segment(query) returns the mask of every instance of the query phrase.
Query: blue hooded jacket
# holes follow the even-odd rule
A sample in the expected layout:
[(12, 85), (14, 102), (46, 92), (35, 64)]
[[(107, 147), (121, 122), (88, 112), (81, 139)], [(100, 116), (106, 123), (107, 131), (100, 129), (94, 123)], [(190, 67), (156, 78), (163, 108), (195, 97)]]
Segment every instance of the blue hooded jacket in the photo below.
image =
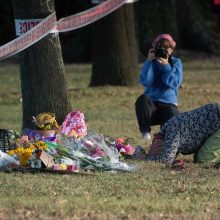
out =
[(172, 63), (172, 67), (169, 63), (167, 64), (162, 64), (157, 61), (158, 60), (149, 61), (145, 61), (140, 73), (140, 77), (139, 81), (145, 88), (144, 94), (150, 97), (153, 102), (159, 102), (173, 104), (177, 105), (178, 88), (179, 88), (182, 82), (182, 63), (180, 59), (175, 57), (171, 57)]

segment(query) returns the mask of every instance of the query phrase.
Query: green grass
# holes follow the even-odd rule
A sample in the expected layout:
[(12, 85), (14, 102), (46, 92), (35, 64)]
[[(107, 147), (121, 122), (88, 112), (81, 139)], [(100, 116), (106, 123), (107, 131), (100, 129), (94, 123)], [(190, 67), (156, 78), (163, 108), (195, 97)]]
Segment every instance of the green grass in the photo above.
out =
[[(186, 161), (186, 168), (182, 171), (173, 171), (167, 165), (149, 162), (130, 161), (138, 165), (138, 172), (132, 173), (122, 173), (100, 172), (90, 176), (74, 175), (32, 174), (8, 173), (0, 173), (0, 219), (219, 219), (220, 211), (220, 170), (208, 166), (192, 164), (192, 156), (183, 157)], [(147, 148), (148, 144), (142, 142), (138, 129), (134, 108), (135, 99), (143, 92), (141, 85), (133, 88), (125, 87), (114, 87), (108, 86), (104, 87), (88, 88), (90, 77), (91, 65), (66, 65), (66, 75), (69, 95), (73, 109), (78, 109), (84, 112), (88, 128), (97, 132), (115, 137), (119, 136), (132, 138), (131, 142), (135, 145), (141, 145)], [(209, 102), (218, 102), (220, 95), (220, 63), (218, 59), (206, 60), (184, 61), (184, 74), (183, 87), (179, 93), (179, 106), (181, 111), (188, 110)], [(19, 66), (1, 63), (0, 70), (0, 127), (20, 130), (22, 118), (20, 83), (19, 78)], [(153, 132), (158, 131), (159, 127), (153, 127)]]

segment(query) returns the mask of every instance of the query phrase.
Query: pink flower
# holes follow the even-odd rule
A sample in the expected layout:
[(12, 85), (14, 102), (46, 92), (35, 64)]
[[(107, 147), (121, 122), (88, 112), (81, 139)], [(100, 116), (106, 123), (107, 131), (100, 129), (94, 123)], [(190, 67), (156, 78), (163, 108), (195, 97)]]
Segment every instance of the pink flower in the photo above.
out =
[(135, 150), (135, 148), (129, 144), (125, 145), (125, 139), (123, 138), (117, 138), (115, 141), (115, 146), (119, 152), (123, 155), (133, 155), (133, 154)]
[(91, 141), (87, 140), (84, 142), (84, 145), (88, 148), (92, 148), (93, 147), (93, 143)]
[(73, 111), (69, 113), (66, 117), (66, 118), (62, 124), (61, 128), (61, 132), (69, 136), (83, 137), (87, 135), (87, 130), (84, 119), (84, 114), (77, 110), (78, 111)]
[(19, 142), (22, 146), (23, 145), (27, 143), (28, 143), (29, 140), (27, 135), (23, 135), (20, 139)]
[(124, 144), (125, 140), (124, 138), (120, 137), (121, 138), (117, 138), (116, 141), (115, 139), (116, 143), (120, 144)]
[(134, 151), (135, 151), (134, 147), (133, 147), (129, 144), (127, 145), (126, 145), (122, 148), (125, 150), (125, 154), (128, 155), (133, 155)]
[(106, 152), (105, 152), (102, 150), (97, 146), (95, 147), (93, 152), (91, 152), (91, 156), (96, 157), (103, 157), (107, 156)]

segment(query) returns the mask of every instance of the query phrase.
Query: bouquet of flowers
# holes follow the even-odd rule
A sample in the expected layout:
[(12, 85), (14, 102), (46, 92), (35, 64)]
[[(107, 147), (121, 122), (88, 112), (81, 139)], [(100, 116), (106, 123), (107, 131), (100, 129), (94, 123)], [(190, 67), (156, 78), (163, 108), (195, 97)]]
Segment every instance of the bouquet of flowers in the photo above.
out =
[(87, 135), (87, 129), (84, 118), (84, 114), (78, 110), (77, 110), (69, 113), (66, 117), (63, 123), (62, 122), (61, 131), (62, 133), (70, 137), (73, 137), (78, 138), (83, 137)]
[(42, 130), (55, 130), (59, 128), (59, 127), (55, 118), (55, 114), (53, 113), (48, 112), (44, 112), (40, 114), (38, 114), (35, 118), (33, 115), (33, 122), (35, 123), (36, 127)]
[(73, 160), (78, 160), (80, 163), (80, 167), (85, 168), (83, 169), (107, 170), (130, 171), (134, 171), (136, 166), (129, 165), (119, 160), (120, 155), (117, 149), (113, 146), (107, 144), (103, 136), (95, 133), (89, 133), (85, 138), (78, 139), (71, 137), (63, 136), (59, 141), (59, 145), (56, 149), (58, 153)]
[(33, 139), (34, 140), (29, 141), (28, 136), (20, 136), (22, 137), (18, 138), (13, 148), (7, 152), (9, 156), (17, 155), (21, 166), (27, 166), (29, 159), (31, 159), (31, 158), (33, 154), (43, 150), (47, 150), (47, 146), (46, 146), (45, 142), (41, 141), (37, 141)]
[(129, 139), (128, 138), (126, 139), (121, 137), (114, 139), (108, 136), (105, 136), (105, 141), (109, 146), (113, 146), (119, 153), (120, 157), (123, 157), (128, 158), (132, 157), (135, 151), (135, 147), (134, 147), (130, 144), (128, 143)]
[(130, 156), (133, 155), (134, 151), (135, 153), (135, 149), (136, 148), (132, 147), (132, 145), (128, 144), (126, 139), (122, 138), (117, 138), (115, 141), (115, 146), (121, 154), (121, 155), (126, 156), (126, 155)]

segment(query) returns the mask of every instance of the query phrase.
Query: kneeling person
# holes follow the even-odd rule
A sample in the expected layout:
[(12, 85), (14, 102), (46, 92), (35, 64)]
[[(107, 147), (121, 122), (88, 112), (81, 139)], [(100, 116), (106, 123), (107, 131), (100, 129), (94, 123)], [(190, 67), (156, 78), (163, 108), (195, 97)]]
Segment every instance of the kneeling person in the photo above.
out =
[[(219, 128), (220, 124), (220, 105), (216, 103), (214, 104), (208, 104), (194, 110), (182, 113), (174, 117), (169, 120), (162, 126), (158, 135), (163, 138), (163, 145), (159, 152), (153, 148), (153, 143), (150, 149), (146, 160), (160, 161), (159, 162), (171, 164), (175, 159), (178, 152), (185, 155), (191, 154), (197, 152), (208, 137), (212, 134)], [(151, 153), (152, 151), (157, 152), (157, 154)]]

